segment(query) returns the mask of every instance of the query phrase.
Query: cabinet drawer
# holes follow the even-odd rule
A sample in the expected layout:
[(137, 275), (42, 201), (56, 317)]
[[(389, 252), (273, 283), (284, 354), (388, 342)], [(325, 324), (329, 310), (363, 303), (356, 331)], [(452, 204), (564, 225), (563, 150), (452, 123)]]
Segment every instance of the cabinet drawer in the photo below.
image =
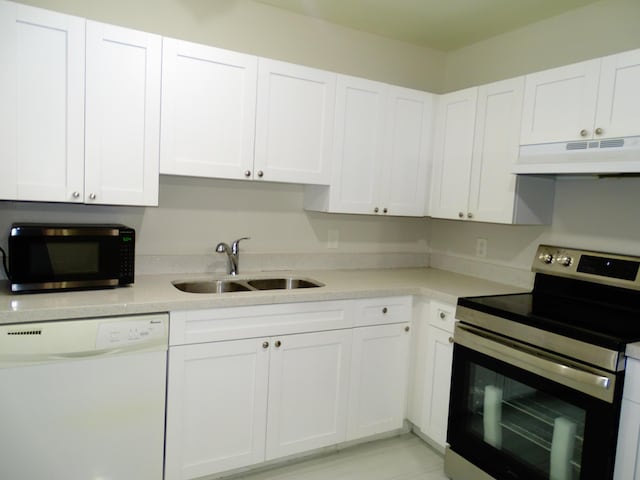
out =
[(430, 325), (437, 327), (446, 331), (452, 333), (454, 329), (455, 319), (455, 305), (453, 305), (436, 301), (430, 301), (430, 310), (429, 321)]
[(308, 302), (302, 303), (220, 308), (203, 310), (170, 312), (170, 345), (178, 345), (288, 334), (340, 329), (353, 327), (353, 316), (352, 303), (348, 301), (328, 301), (324, 302)]
[(355, 326), (371, 326), (376, 325), (407, 322), (411, 320), (412, 302), (411, 296), (404, 296), (402, 297), (385, 297), (379, 298), (358, 300), (356, 303)]

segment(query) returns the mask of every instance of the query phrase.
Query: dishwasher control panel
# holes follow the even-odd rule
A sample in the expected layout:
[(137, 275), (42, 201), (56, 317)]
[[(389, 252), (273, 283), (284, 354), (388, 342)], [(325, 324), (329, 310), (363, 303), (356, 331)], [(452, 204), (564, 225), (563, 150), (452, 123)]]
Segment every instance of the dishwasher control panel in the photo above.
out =
[(166, 336), (165, 330), (166, 328), (165, 322), (161, 319), (154, 318), (148, 319), (129, 319), (122, 321), (107, 321), (99, 325), (96, 340), (96, 349), (119, 348), (141, 343), (156, 342)]

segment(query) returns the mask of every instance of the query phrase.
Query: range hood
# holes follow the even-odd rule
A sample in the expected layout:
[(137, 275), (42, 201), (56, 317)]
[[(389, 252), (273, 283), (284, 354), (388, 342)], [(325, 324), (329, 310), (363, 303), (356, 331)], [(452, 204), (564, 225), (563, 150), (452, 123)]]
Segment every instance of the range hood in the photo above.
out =
[(577, 141), (529, 145), (521, 145), (519, 157), (511, 172), (518, 174), (568, 174), (572, 175), (587, 174), (617, 174), (640, 173), (640, 136), (607, 139)]

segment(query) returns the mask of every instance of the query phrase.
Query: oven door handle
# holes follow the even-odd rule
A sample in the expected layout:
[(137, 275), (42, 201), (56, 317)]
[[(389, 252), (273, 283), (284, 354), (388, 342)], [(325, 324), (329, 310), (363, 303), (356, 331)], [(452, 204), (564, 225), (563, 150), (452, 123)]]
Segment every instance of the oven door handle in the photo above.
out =
[(615, 374), (584, 365), (578, 365), (565, 358), (523, 343), (510, 339), (458, 322), (455, 327), (454, 336), (455, 343), (556, 382), (605, 401), (613, 404), (614, 388), (616, 378)]

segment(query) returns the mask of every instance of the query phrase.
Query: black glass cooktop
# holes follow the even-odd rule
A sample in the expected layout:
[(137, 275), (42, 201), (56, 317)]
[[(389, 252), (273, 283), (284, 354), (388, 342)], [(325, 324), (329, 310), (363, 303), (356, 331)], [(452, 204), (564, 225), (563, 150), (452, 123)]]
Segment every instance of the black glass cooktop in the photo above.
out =
[(628, 343), (640, 341), (640, 292), (621, 288), (600, 285), (537, 274), (534, 290), (530, 293), (460, 298), (458, 304), (473, 309), (593, 344), (622, 351)]

